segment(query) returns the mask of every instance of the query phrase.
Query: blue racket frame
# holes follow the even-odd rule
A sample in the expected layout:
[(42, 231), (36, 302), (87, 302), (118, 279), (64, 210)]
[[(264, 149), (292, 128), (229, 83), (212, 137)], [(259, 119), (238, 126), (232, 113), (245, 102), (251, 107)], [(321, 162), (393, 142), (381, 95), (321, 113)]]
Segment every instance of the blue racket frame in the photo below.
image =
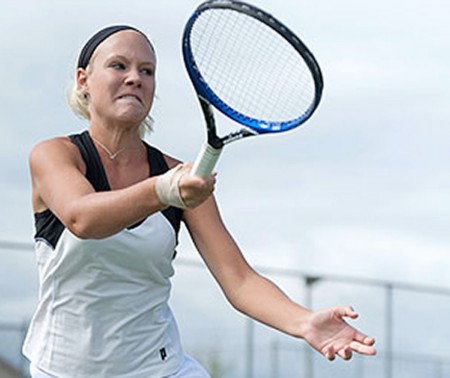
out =
[[(223, 114), (237, 122), (249, 128), (258, 134), (283, 132), (296, 127), (302, 124), (310, 118), (316, 109), (321, 99), (323, 88), (323, 78), (319, 65), (310, 51), (296, 35), (285, 26), (265, 11), (243, 2), (231, 0), (209, 0), (200, 5), (188, 20), (183, 34), (182, 51), (186, 68), (195, 89), (200, 98), (212, 105)], [(298, 117), (291, 120), (276, 122), (258, 119), (250, 117), (235, 110), (219, 98), (203, 78), (196, 63), (189, 43), (191, 30), (194, 23), (201, 14), (211, 8), (233, 9), (251, 16), (258, 19), (270, 27), (274, 29), (282, 36), (297, 50), (304, 60), (311, 72), (315, 85), (314, 99), (306, 111)]]

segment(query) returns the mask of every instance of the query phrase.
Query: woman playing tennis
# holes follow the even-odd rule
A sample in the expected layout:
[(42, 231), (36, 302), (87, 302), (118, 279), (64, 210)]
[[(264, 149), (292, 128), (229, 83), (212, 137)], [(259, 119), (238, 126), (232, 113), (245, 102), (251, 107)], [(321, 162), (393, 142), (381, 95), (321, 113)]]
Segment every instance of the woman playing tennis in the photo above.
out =
[(347, 360), (355, 352), (367, 355), (375, 355), (374, 340), (347, 324), (344, 318), (354, 319), (358, 314), (350, 307), (335, 307), (317, 311), (307, 309), (289, 299), (275, 284), (258, 274), (248, 265), (239, 248), (223, 224), (213, 195), (215, 175), (204, 178), (189, 175), (191, 165), (181, 163), (145, 143), (142, 139), (154, 98), (156, 59), (153, 46), (143, 33), (130, 26), (113, 26), (101, 30), (88, 41), (80, 53), (71, 104), (75, 111), (89, 120), (89, 128), (83, 133), (44, 141), (36, 146), (30, 154), (30, 163), (36, 231), (35, 241), (39, 272), (39, 302), (24, 344), (24, 353), (30, 361), (32, 377), (104, 377), (113, 378), (210, 377), (205, 369), (183, 351), (174, 317), (168, 305), (173, 271), (172, 265), (180, 222), (184, 222), (200, 254), (230, 302), (236, 309), (258, 321), (294, 337), (304, 339), (316, 350), (330, 360), (338, 356)]

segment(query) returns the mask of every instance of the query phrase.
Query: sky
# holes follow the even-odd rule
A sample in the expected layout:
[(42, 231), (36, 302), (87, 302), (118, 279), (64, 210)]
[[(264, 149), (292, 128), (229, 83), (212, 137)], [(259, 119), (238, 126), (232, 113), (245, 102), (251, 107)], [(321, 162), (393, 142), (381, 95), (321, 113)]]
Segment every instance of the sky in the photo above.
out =
[[(325, 84), (322, 102), (313, 117), (300, 128), (281, 135), (252, 138), (227, 146), (219, 161), (216, 195), (226, 224), (252, 264), (327, 274), (333, 274), (450, 288), (450, 232), (450, 182), (448, 141), (450, 137), (450, 47), (449, 2), (442, 0), (379, 0), (375, 2), (358, 1), (254, 0), (254, 4), (273, 14), (299, 35), (314, 54), (322, 69)], [(70, 86), (78, 53), (85, 41), (99, 28), (116, 23), (128, 23), (144, 31), (154, 43), (157, 54), (157, 96), (152, 113), (156, 121), (155, 130), (146, 140), (183, 161), (194, 160), (204, 138), (203, 118), (181, 58), (181, 35), (185, 21), (199, 3), (193, 0), (155, 1), (109, 1), (1, 0), (0, 29), (1, 68), (0, 73), (0, 126), (4, 136), (0, 150), (0, 194), (4, 201), (0, 240), (31, 243), (33, 232), (27, 157), (32, 146), (41, 140), (84, 130), (88, 124), (73, 115), (66, 104), (66, 92)], [(23, 295), (33, 299), (35, 274), (32, 258), (24, 253), (0, 251), (0, 278), (4, 303), (0, 319), (29, 318), (33, 301), (23, 301)], [(195, 256), (185, 234), (180, 241), (187, 256)], [(226, 130), (234, 125), (220, 118), (219, 128)], [(431, 349), (438, 351), (442, 346), (437, 339)]]

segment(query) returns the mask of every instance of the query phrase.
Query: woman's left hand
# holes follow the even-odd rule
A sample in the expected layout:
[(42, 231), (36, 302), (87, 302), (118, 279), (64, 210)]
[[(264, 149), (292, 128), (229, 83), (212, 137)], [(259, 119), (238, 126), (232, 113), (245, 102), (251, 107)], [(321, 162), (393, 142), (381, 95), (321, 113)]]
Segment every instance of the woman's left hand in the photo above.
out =
[(349, 306), (343, 306), (339, 307), (334, 307), (317, 311), (311, 312), (309, 320), (305, 325), (304, 338), (311, 346), (322, 354), (331, 361), (335, 359), (336, 355), (348, 361), (354, 352), (366, 355), (375, 355), (377, 350), (373, 347), (375, 340), (352, 327), (344, 320), (345, 317), (356, 319), (359, 315)]

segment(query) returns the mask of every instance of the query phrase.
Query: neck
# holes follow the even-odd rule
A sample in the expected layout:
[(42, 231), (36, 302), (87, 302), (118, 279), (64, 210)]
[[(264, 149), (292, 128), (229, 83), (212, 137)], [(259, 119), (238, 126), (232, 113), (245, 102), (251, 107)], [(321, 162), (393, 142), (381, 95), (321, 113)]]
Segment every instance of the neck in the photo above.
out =
[(118, 155), (127, 149), (127, 147), (123, 147), (118, 150), (115, 152), (114, 153), (110, 151), (110, 149), (105, 146), (105, 145), (95, 138), (96, 137), (91, 136), (92, 139), (107, 153), (110, 159), (111, 160), (115, 160)]
[(127, 133), (120, 129), (118, 133), (111, 130), (99, 129), (92, 127), (89, 132), (92, 139), (99, 149), (106, 153), (110, 160), (116, 160), (119, 156), (123, 156), (129, 152), (138, 150), (142, 148), (142, 142), (138, 133)]

